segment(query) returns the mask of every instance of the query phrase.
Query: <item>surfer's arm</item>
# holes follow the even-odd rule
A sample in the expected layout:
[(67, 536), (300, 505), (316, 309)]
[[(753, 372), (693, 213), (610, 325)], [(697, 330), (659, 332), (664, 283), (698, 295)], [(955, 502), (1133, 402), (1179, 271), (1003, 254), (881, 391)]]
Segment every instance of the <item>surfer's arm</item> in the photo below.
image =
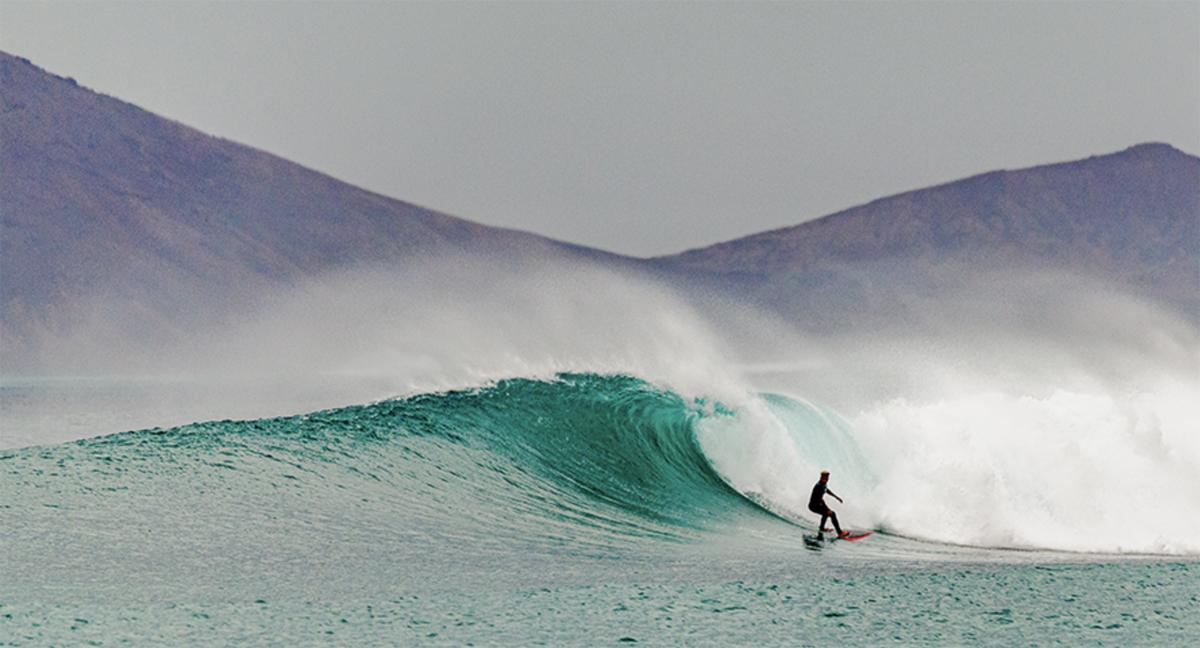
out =
[(826, 493), (839, 501), (839, 502), (844, 503), (844, 501), (837, 495), (832, 491), (827, 489)]

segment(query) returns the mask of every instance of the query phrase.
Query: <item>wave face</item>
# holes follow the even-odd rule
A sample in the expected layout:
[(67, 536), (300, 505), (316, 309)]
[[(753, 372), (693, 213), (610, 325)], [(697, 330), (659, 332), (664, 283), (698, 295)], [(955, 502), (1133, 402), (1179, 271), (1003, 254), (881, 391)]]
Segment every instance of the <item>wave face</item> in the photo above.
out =
[(688, 402), (678, 395), (631, 377), (564, 373), (554, 380), (511, 379), (485, 388), (426, 395), (359, 408), (350, 408), (306, 418), (304, 423), (316, 423), (326, 430), (353, 430), (353, 437), (379, 442), (371, 451), (388, 459), (386, 465), (373, 466), (371, 476), (405, 474), (416, 462), (421, 471), (436, 471), (442, 477), (436, 489), (424, 493), (425, 478), (395, 485), (413, 507), (453, 493), (466, 516), (497, 515), (497, 524), (536, 524), (571, 530), (574, 535), (613, 538), (627, 537), (682, 538), (731, 516), (748, 513), (746, 503), (717, 475), (697, 442), (693, 426), (702, 418), (732, 416), (700, 401)]

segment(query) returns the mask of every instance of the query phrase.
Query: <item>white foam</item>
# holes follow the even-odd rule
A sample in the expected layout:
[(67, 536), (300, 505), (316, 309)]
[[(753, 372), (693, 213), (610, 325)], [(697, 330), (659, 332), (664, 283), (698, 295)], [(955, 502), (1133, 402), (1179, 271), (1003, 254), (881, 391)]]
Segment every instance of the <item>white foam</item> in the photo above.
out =
[(900, 399), (878, 404), (853, 418), (854, 435), (866, 452), (878, 484), (869, 497), (875, 522), (884, 528), (913, 537), (977, 546), (1045, 548), (1097, 552), (1200, 553), (1200, 445), (1195, 422), (1200, 420), (1200, 403), (1195, 385), (1175, 385), (1157, 392), (1120, 395), (1058, 391), (1043, 397), (997, 393), (986, 393), (937, 402), (915, 403)]

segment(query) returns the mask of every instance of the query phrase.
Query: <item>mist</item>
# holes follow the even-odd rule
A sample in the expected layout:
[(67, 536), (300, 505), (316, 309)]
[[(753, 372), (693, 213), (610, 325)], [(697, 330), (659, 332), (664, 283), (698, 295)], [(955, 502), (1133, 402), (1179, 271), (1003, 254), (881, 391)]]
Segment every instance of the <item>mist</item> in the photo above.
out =
[[(478, 386), (513, 376), (552, 378), (556, 373), (578, 371), (633, 374), (697, 394), (734, 385), (714, 329), (672, 290), (639, 277), (550, 259), (521, 263), (461, 255), (419, 259), (399, 266), (359, 268), (330, 274), (297, 286), (281, 287), (255, 297), (256, 307), (220, 318), (193, 317), (160, 335), (139, 335), (145, 323), (131, 322), (138, 310), (115, 307), (111, 299), (96, 299), (71, 331), (43, 331), (23, 377), (7, 377), (3, 446), (55, 442), (140, 427), (174, 425), (210, 418), (254, 418), (290, 414), (417, 393)], [(218, 313), (221, 306), (196, 303), (196, 313)]]
[[(989, 392), (1045, 396), (1063, 389), (1125, 393), (1195, 382), (1200, 372), (1200, 332), (1188, 318), (1098, 281), (1058, 272), (1032, 270), (1019, 273), (944, 271), (957, 279), (938, 292), (902, 294), (905, 315), (892, 318), (873, 313), (834, 330), (806, 330), (792, 320), (724, 293), (677, 288), (641, 275), (556, 259), (508, 261), (464, 255), (420, 258), (401, 265), (352, 269), (240, 299), (255, 306), (225, 316), (178, 321), (148, 335), (136, 309), (104, 295), (85, 307), (71, 330), (42, 330), (29, 378), (6, 377), (10, 385), (50, 384), (68, 379), (88, 385), (124, 383), (133, 392), (171, 391), (145, 405), (156, 414), (129, 418), (137, 403), (118, 398), (123, 415), (114, 425), (173, 425), (201, 418), (256, 417), (288, 414), (415, 393), (475, 386), (506, 377), (546, 377), (573, 371), (632, 374), (692, 396), (736, 398), (736, 394), (773, 390), (815, 400), (849, 413), (894, 397), (924, 401)], [(66, 433), (50, 431), (44, 440), (24, 434), (21, 442), (47, 442), (119, 431), (110, 424)], [(222, 313), (219, 303), (196, 302), (195, 313)]]

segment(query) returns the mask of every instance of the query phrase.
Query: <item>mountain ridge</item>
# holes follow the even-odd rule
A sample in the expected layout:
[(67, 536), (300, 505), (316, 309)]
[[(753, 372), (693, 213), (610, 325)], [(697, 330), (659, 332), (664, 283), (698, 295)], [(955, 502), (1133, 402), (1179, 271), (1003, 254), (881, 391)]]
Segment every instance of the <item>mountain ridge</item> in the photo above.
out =
[(846, 214), (857, 210), (871, 207), (910, 195), (942, 189), (965, 182), (984, 179), (992, 176), (1059, 167), (1069, 167), (1092, 161), (1144, 151), (1164, 151), (1200, 162), (1200, 158), (1191, 155), (1165, 142), (1150, 141), (1132, 145), (1121, 150), (1109, 153), (1094, 154), (1087, 157), (1011, 169), (1005, 168), (989, 170), (948, 181), (898, 192), (853, 205), (794, 224), (781, 226), (672, 253), (649, 256), (646, 260), (657, 260), (696, 255), (696, 253), (753, 239), (762, 238), (794, 230), (816, 222)]
[(365, 265), (394, 264), (415, 256), (460, 253), (502, 257), (559, 256), (621, 265), (626, 257), (517, 230), (486, 226), (372, 192), (258, 149), (214, 136), (79, 85), (74, 79), (51, 74), (23, 58), (0, 52), (0, 319), (7, 348), (36, 329), (61, 328), (78, 320), (84, 305), (102, 295), (145, 319), (147, 328), (181, 328), (199, 301), (235, 310), (253, 305), (253, 296), (273, 286), (294, 284), (325, 272)]
[[(393, 197), (338, 178), (329, 173), (292, 161), (262, 148), (240, 142), (215, 134), (206, 132), (175, 119), (144, 109), (137, 105), (79, 83), (72, 77), (57, 74), (40, 67), (28, 58), (0, 51), (0, 62), (7, 64), (22, 64), (45, 76), (77, 88), (101, 100), (114, 102), (127, 109), (135, 110), (172, 125), (191, 136), (207, 139), (220, 144), (238, 147), (289, 165), (294, 165), (326, 180), (346, 185), (357, 191), (385, 201), (399, 203), (426, 213), (472, 224), (497, 231), (528, 234), (568, 246), (619, 256), (627, 256), (596, 248), (559, 240), (515, 228), (483, 224), (460, 217), (451, 215), (431, 207)], [(12, 108), (6, 106), (2, 112), (6, 112)], [(0, 91), (5, 86), (0, 83)]]
[[(650, 260), (656, 266), (675, 273), (704, 273), (725, 278), (743, 292), (772, 283), (768, 304), (785, 296), (796, 304), (824, 292), (856, 292), (848, 301), (888, 292), (886, 275), (898, 272), (914, 284), (940, 285), (935, 266), (956, 264), (962, 269), (1044, 267), (1110, 282), (1115, 286), (1174, 305), (1194, 315), (1200, 313), (1200, 159), (1164, 143), (1145, 143), (1106, 155), (1015, 170), (998, 170), (870, 201), (817, 219)], [(788, 280), (799, 287), (792, 297), (782, 294)]]
[(45, 71), (24, 58), (0, 53), (0, 349), (33, 348), (40, 332), (63, 330), (79, 323), (81, 310), (99, 300), (139, 321), (140, 331), (187, 336), (197, 311), (210, 306), (214, 315), (254, 307), (256, 296), (333, 271), (365, 265), (395, 265), (414, 258), (450, 254), (486, 255), (501, 262), (540, 258), (578, 260), (655, 275), (691, 293), (728, 292), (811, 325), (815, 318), (837, 325), (902, 306), (904, 290), (938, 291), (949, 269), (1050, 267), (1106, 281), (1142, 295), (1200, 314), (1200, 159), (1164, 143), (1142, 143), (1114, 153), (1014, 170), (996, 170), (872, 200), (816, 219), (670, 255), (638, 259), (521, 231), (487, 226), (366, 190), (270, 153), (200, 131)]

